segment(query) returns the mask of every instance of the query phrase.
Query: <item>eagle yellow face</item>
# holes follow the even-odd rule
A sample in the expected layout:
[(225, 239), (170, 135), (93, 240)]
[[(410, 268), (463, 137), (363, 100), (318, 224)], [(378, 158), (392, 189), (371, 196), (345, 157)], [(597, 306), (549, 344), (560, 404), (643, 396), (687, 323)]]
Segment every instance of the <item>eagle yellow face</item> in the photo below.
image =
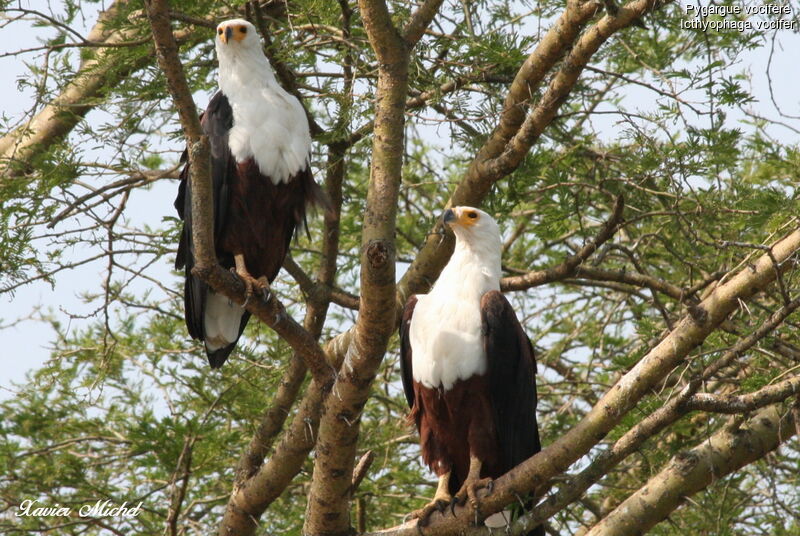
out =
[(240, 19), (231, 20), (220, 23), (217, 28), (217, 38), (224, 44), (228, 44), (232, 42), (242, 42), (248, 35), (250, 33), (255, 31), (251, 23)]
[(454, 207), (445, 211), (443, 218), (443, 222), (452, 228), (455, 226), (460, 226), (466, 228), (471, 228), (480, 222), (485, 213), (477, 209), (470, 207)]

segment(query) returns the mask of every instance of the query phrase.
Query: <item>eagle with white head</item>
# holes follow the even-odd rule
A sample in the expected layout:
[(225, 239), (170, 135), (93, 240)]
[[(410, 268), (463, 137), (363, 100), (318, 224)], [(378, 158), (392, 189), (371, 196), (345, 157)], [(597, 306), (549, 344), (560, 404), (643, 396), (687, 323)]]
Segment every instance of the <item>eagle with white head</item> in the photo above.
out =
[[(415, 513), (421, 527), (433, 511), (469, 501), (470, 507), (477, 512), (480, 508), (477, 491), (540, 450), (536, 411), (537, 399), (535, 379), (536, 367), (532, 346), (509, 303), (500, 291), (502, 241), (499, 227), (491, 216), (476, 208), (460, 206), (444, 212), (443, 222), (453, 230), (456, 240), (454, 252), (429, 294), (410, 296), (405, 307), (401, 325), (401, 367), (404, 390), (411, 409), (409, 417), (418, 428), (423, 461), (440, 477), (433, 501)], [(504, 523), (502, 512), (491, 520), (493, 524)], [(542, 527), (536, 527), (530, 535), (544, 535)]]
[[(217, 25), (215, 43), (219, 67), (219, 91), (214, 95), (201, 119), (201, 124), (210, 141), (214, 215), (214, 241), (217, 258), (222, 266), (234, 270), (245, 282), (248, 299), (257, 291), (267, 297), (270, 284), (278, 274), (296, 229), (305, 223), (306, 208), (309, 204), (324, 205), (324, 193), (314, 181), (310, 166), (311, 137), (308, 121), (301, 103), (278, 84), (254, 26), (246, 20), (234, 19)], [(188, 162), (183, 170), (175, 206), (184, 224), (177, 253), (176, 268), (185, 268), (184, 306), (186, 323), (191, 336), (204, 342), (211, 368), (219, 368), (230, 355), (251, 316), (243, 307), (216, 293), (191, 273), (194, 263), (191, 221), (190, 167)]]

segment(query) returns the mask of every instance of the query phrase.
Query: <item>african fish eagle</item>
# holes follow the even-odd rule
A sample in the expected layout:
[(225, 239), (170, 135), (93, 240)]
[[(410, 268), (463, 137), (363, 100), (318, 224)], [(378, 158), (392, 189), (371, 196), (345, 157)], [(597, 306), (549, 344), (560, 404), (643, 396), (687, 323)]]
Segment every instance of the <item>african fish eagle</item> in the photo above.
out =
[[(214, 95), (201, 119), (201, 125), (210, 142), (213, 196), (215, 253), (220, 264), (235, 271), (245, 283), (248, 300), (256, 290), (266, 297), (270, 284), (279, 272), (296, 228), (305, 222), (306, 206), (310, 203), (320, 204), (325, 196), (314, 181), (310, 167), (311, 138), (307, 118), (300, 102), (280, 87), (264, 53), (255, 28), (249, 21), (236, 19), (223, 22), (217, 26), (215, 43), (219, 66), (219, 91)], [(177, 254), (176, 269), (185, 268), (184, 306), (186, 323), (191, 338), (203, 340), (211, 368), (220, 368), (233, 350), (251, 315), (241, 306), (214, 291), (191, 273), (194, 264), (189, 163), (183, 169), (175, 207), (184, 223)]]
[[(411, 409), (409, 417), (418, 428), (423, 461), (440, 477), (433, 501), (414, 514), (423, 526), (432, 512), (469, 499), (470, 507), (477, 512), (479, 508), (477, 491), (540, 450), (536, 413), (537, 397), (535, 381), (536, 364), (531, 344), (508, 301), (500, 292), (502, 242), (499, 227), (492, 217), (479, 209), (464, 206), (451, 208), (444, 213), (443, 222), (454, 231), (456, 242), (453, 254), (429, 294), (410, 296), (404, 309), (401, 326), (401, 369), (405, 394)], [(542, 526), (530, 534), (543, 534)]]

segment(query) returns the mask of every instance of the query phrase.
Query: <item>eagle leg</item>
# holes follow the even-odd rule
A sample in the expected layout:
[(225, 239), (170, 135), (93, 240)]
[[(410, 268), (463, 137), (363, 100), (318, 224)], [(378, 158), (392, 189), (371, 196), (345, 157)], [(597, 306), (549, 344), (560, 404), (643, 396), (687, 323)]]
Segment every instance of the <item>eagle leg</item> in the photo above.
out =
[(245, 301), (243, 305), (246, 306), (255, 293), (255, 290), (259, 292), (261, 296), (265, 301), (269, 298), (270, 292), (270, 286), (266, 276), (262, 276), (256, 279), (247, 270), (243, 254), (234, 254), (235, 267), (231, 270), (241, 278), (245, 286)]
[(493, 487), (493, 480), (490, 478), (480, 478), (482, 463), (475, 455), (470, 455), (470, 462), (469, 473), (460, 490), (455, 495), (451, 506), (451, 510), (455, 516), (455, 504), (463, 505), (468, 499), (470, 508), (475, 512), (476, 520), (479, 513), (480, 501), (477, 492), (481, 489), (487, 489), (490, 494)]
[(410, 517), (413, 519), (418, 519), (417, 527), (423, 527), (428, 524), (430, 515), (435, 511), (442, 513), (451, 502), (452, 498), (448, 490), (450, 474), (449, 470), (446, 474), (440, 475), (435, 496), (429, 503), (422, 508), (412, 512)]

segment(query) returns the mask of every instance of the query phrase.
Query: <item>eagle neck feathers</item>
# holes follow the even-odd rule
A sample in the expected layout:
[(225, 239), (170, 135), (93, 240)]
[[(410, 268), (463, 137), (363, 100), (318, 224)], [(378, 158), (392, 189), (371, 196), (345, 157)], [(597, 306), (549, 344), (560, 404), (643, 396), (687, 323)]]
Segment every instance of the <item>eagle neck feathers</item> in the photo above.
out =
[(499, 290), (500, 286), (501, 266), (501, 251), (492, 241), (479, 241), (467, 242), (463, 240), (457, 240), (454, 251), (450, 260), (440, 275), (430, 294), (436, 294), (441, 299), (446, 299), (447, 296), (458, 295), (460, 299), (475, 300), (476, 308), (479, 307), (480, 298), (487, 292), (493, 290)]
[(449, 391), (458, 382), (486, 373), (488, 362), (483, 343), (481, 310), (480, 305), (481, 297), (490, 290), (499, 290), (501, 250), (498, 239), (480, 240), (457, 240), (454, 253), (429, 294), (419, 296), (410, 327), (410, 338), (413, 349), (413, 379), (428, 388)]
[(277, 82), (267, 59), (259, 48), (233, 50), (218, 45), (219, 71), (218, 80), (220, 89), (228, 100), (233, 111), (233, 126), (229, 132), (228, 141), (231, 152), (238, 163), (242, 163), (252, 158), (258, 166), (261, 174), (267, 176), (275, 184), (288, 182), (298, 173), (309, 165), (311, 141), (307, 118), (300, 102), (284, 90)]

